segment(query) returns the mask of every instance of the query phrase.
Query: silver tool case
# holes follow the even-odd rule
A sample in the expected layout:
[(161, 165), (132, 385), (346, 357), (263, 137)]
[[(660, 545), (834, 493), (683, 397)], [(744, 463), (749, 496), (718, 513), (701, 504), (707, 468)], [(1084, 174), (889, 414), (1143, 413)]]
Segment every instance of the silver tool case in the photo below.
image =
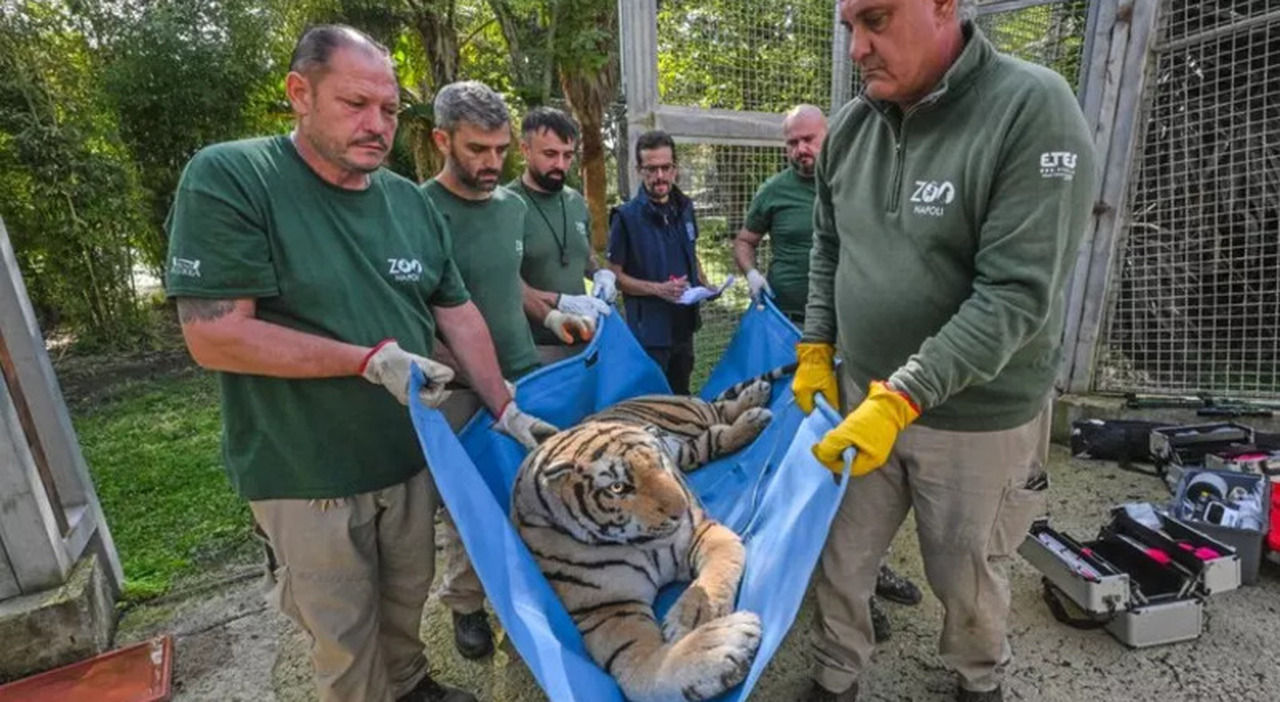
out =
[[(1111, 518), (1094, 541), (1081, 542), (1050, 527), (1045, 517), (1036, 521), (1017, 551), (1043, 575), (1045, 600), (1057, 619), (1080, 629), (1104, 628), (1122, 644), (1136, 648), (1195, 639), (1203, 630), (1202, 602), (1210, 595), (1235, 589), (1240, 586), (1240, 561), (1235, 549), (1193, 528), (1158, 509), (1152, 510), (1162, 526), (1157, 529), (1137, 521), (1122, 506), (1112, 509)], [(1073, 618), (1062, 604), (1063, 597), (1085, 614)]]

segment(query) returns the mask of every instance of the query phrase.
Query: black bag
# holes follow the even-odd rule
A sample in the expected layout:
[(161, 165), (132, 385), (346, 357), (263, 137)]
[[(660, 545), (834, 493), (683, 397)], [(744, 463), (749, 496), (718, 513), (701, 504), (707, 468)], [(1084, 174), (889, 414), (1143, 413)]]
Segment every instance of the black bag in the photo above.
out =
[(1150, 435), (1153, 429), (1171, 426), (1173, 424), (1140, 420), (1111, 420), (1088, 419), (1072, 422), (1071, 451), (1073, 457), (1116, 461), (1121, 463), (1140, 462), (1153, 463), (1153, 458), (1150, 454)]

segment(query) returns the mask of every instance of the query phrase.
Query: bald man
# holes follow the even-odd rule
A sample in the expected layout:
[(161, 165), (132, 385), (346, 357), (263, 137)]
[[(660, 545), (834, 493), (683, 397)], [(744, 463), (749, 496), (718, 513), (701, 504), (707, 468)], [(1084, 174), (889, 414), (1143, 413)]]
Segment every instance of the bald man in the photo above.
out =
[[(814, 105), (801, 104), (787, 112), (782, 123), (788, 167), (765, 181), (755, 194), (747, 212), (744, 225), (734, 240), (735, 260), (747, 279), (754, 300), (765, 290), (773, 297), (778, 308), (797, 324), (802, 324), (807, 297), (809, 260), (812, 243), (812, 217), (815, 194), (814, 177), (816, 160), (827, 129), (826, 119), (822, 111)], [(766, 234), (770, 236), (773, 250), (767, 278), (756, 269), (756, 250)]]

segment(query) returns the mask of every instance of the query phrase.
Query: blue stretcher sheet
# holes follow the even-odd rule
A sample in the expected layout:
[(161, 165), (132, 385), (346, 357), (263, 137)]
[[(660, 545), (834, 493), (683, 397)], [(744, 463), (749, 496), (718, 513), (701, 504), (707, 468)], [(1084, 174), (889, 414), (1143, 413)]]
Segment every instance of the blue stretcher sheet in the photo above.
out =
[[(491, 428), (495, 418), (483, 409), (455, 437), (441, 413), (417, 401), (420, 373), (412, 379), (410, 414), (435, 481), (494, 610), (511, 641), (549, 698), (557, 702), (624, 700), (614, 680), (591, 660), (576, 628), (509, 520), (510, 490), (525, 451), (517, 442)], [(686, 476), (709, 513), (744, 537), (746, 566), (737, 606), (760, 614), (763, 631), (759, 651), (746, 680), (716, 699), (745, 700), (792, 624), (847, 482), (848, 468), (839, 483), (812, 456), (809, 449), (839, 418), (819, 397), (819, 409), (806, 418), (793, 400), (788, 376), (775, 384), (771, 400), (773, 421), (751, 445)], [(602, 318), (596, 337), (582, 353), (536, 371), (517, 382), (517, 399), (523, 410), (561, 427), (571, 426), (592, 411), (639, 394), (671, 392), (665, 378), (616, 313)], [(750, 308), (701, 393), (708, 399), (735, 383), (794, 361), (799, 331), (768, 301)], [(660, 618), (686, 584), (665, 587), (655, 607)]]

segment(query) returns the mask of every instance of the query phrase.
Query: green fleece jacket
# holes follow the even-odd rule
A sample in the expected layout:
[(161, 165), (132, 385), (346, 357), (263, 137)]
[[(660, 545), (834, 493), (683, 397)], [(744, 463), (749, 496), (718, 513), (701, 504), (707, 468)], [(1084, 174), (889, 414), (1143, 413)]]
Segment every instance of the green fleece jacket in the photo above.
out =
[(804, 340), (835, 343), (850, 378), (864, 388), (873, 379), (885, 379), (910, 395), (923, 411), (916, 423), (950, 431), (991, 431), (1012, 428), (1030, 420), (1044, 406), (1061, 359), (1061, 337), (1065, 308), (1064, 293), (1091, 210), (1098, 174), (1089, 130), (1070, 86), (1054, 71), (998, 53), (974, 25), (965, 23), (966, 46), (932, 94), (906, 110), (860, 96), (834, 116), (817, 164), (814, 234)]

